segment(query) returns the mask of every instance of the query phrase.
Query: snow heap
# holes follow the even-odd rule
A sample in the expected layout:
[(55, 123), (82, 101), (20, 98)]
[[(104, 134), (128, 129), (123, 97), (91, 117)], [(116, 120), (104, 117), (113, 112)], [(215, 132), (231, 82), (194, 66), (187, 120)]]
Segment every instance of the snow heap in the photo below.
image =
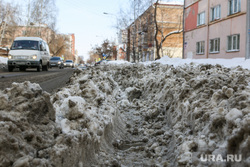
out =
[(54, 138), (58, 135), (60, 130), (56, 128), (56, 124), (54, 123), (55, 117), (55, 112), (51, 103), (50, 102), (50, 95), (42, 90), (39, 85), (28, 82), (22, 83), (13, 83), (12, 87), (0, 92), (0, 153), (0, 166), (41, 166), (47, 163), (45, 158), (47, 154), (45, 150), (50, 147), (54, 144)]
[[(123, 113), (125, 119), (127, 130), (132, 136), (140, 136), (129, 142), (131, 148), (126, 153), (122, 152), (116, 160), (124, 165), (133, 166), (137, 163), (141, 165), (156, 165), (163, 166), (167, 164), (172, 164), (169, 166), (187, 166), (191, 165), (198, 166), (210, 165), (213, 166), (217, 162), (201, 162), (200, 158), (202, 154), (216, 154), (220, 153), (225, 158), (226, 154), (242, 154), (243, 159), (241, 164), (237, 163), (233, 166), (249, 165), (249, 152), (250, 114), (250, 71), (240, 67), (232, 68), (226, 68), (220, 65), (211, 65), (207, 64), (199, 65), (192, 65), (192, 64), (175, 67), (171, 65), (163, 65), (159, 63), (154, 63), (147, 66), (141, 64), (132, 66), (130, 65), (124, 65), (110, 66), (109, 75), (111, 75), (125, 93), (127, 92), (127, 97), (122, 95), (122, 100), (117, 101), (119, 111)], [(120, 141), (116, 143), (118, 148), (124, 149), (124, 141)], [(134, 145), (130, 143), (137, 143), (139, 146)], [(132, 118), (133, 123), (129, 124)], [(146, 143), (141, 142), (146, 141)]]
[(0, 64), (7, 64), (7, 62), (8, 58), (4, 57), (1, 57), (0, 55)]
[(38, 85), (27, 82), (20, 84), (13, 83), (12, 87), (0, 92), (0, 146), (5, 149), (0, 150), (0, 166), (125, 166), (206, 166), (225, 165), (225, 162), (202, 162), (200, 158), (202, 154), (220, 154), (224, 157), (228, 154), (242, 154), (242, 162), (231, 163), (232, 166), (250, 165), (249, 153), (250, 113), (250, 71), (241, 67), (228, 68), (220, 65), (202, 64), (184, 64), (180, 66), (175, 66), (167, 64), (153, 63), (146, 65), (125, 63), (115, 64), (109, 63), (104, 65), (89, 68), (83, 71), (77, 70), (71, 78), (69, 85), (52, 95), (42, 91)]

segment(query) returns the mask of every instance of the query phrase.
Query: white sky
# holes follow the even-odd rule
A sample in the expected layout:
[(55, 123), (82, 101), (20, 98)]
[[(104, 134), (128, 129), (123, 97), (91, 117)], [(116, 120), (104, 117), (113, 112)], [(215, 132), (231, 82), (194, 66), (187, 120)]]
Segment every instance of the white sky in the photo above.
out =
[[(126, 6), (126, 3), (128, 3), (128, 0), (93, 0), (89, 1), (77, 0), (57, 0), (56, 4), (58, 8), (58, 18), (57, 23), (58, 21), (57, 27), (60, 33), (74, 33), (76, 40), (76, 50), (78, 50), (78, 54), (82, 56), (86, 59), (87, 55), (91, 48), (97, 44), (101, 44), (105, 39), (114, 40), (116, 39), (116, 31), (115, 27), (116, 21), (116, 16), (115, 16), (118, 12), (121, 6)], [(111, 13), (109, 15), (102, 14), (103, 12)]]

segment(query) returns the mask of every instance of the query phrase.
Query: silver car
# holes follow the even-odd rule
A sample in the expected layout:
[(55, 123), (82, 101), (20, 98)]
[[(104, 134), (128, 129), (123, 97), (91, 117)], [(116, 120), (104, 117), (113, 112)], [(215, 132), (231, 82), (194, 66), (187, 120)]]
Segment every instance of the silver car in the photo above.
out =
[(74, 68), (74, 62), (71, 60), (66, 60), (64, 63), (64, 67), (69, 67)]
[(52, 57), (50, 60), (50, 68), (55, 67), (59, 67), (59, 69), (65, 68), (64, 67), (63, 59), (60, 57)]

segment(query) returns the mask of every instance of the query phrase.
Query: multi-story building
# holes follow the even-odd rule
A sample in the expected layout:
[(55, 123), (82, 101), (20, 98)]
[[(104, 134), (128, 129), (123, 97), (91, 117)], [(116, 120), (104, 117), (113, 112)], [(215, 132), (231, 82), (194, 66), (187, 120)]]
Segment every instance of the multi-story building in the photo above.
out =
[[(127, 32), (127, 51), (126, 59), (129, 61), (142, 61), (155, 60), (156, 56), (155, 35), (155, 28), (154, 15), (156, 4), (153, 4), (128, 27)], [(162, 40), (168, 33), (182, 29), (183, 5), (179, 3), (175, 3), (159, 2), (157, 5), (156, 21), (159, 28), (159, 32), (157, 38), (160, 44)], [(183, 37), (183, 33), (178, 33), (180, 34), (175, 34), (168, 37), (162, 44), (161, 57), (167, 55), (170, 57), (182, 57)]]
[(249, 58), (249, 52), (250, 40), (249, 42), (250, 29), (249, 20), (250, 22), (249, 11), (250, 0), (246, 0), (185, 0), (184, 9), (184, 58), (232, 58), (244, 57)]
[(75, 55), (75, 37), (74, 33), (70, 34), (69, 35), (69, 39), (70, 51), (72, 55)]

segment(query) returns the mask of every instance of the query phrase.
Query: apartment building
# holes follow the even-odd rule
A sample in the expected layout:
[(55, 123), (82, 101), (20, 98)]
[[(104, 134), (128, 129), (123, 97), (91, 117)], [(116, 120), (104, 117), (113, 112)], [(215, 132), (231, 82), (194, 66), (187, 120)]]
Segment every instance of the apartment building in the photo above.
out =
[(192, 58), (196, 59), (203, 58), (227, 58), (225, 59), (244, 57), (249, 57), (249, 48), (250, 44), (249, 39), (250, 30), (249, 21), (249, 0), (185, 0), (184, 9), (184, 51), (183, 58)]
[(70, 50), (71, 54), (73, 55), (77, 54), (75, 52), (75, 35), (76, 34), (72, 33), (67, 36), (69, 36), (69, 40)]
[[(155, 32), (154, 13), (156, 5), (154, 3), (128, 27), (127, 32), (127, 45), (126, 56), (127, 60), (132, 62), (137, 61), (147, 61), (156, 59)], [(157, 12), (156, 18), (159, 29), (162, 33), (158, 33), (157, 40), (160, 42), (163, 38), (165, 36), (170, 32), (182, 29), (183, 8), (183, 4), (177, 3), (160, 2), (157, 6)], [(161, 57), (167, 55), (170, 57), (182, 57), (183, 38), (183, 34), (182, 33), (178, 34), (175, 34), (168, 37), (162, 44)]]

